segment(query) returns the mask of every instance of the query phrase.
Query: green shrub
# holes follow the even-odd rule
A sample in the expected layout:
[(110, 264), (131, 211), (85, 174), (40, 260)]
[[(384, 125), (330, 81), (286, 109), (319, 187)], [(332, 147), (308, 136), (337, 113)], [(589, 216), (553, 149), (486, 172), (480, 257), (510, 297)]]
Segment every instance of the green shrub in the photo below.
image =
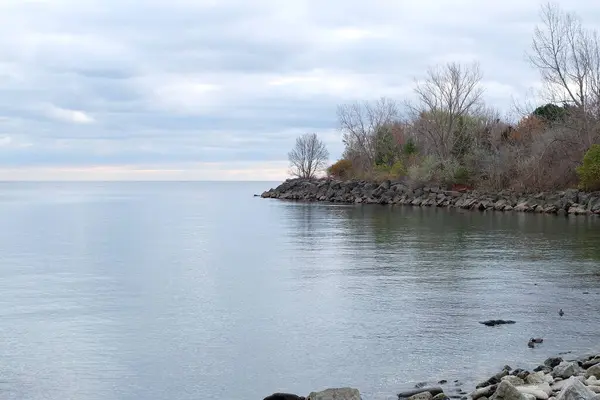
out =
[(468, 169), (466, 167), (462, 166), (457, 166), (459, 167), (455, 169), (453, 179), (455, 184), (461, 184), (465, 185), (469, 184), (471, 180), (470, 177), (470, 173)]
[(593, 144), (588, 150), (584, 156), (582, 165), (576, 169), (579, 179), (581, 189), (593, 191), (594, 190), (600, 190), (600, 144)]
[(332, 177), (340, 179), (349, 179), (352, 175), (353, 171), (352, 162), (346, 159), (340, 159), (334, 164), (327, 168), (327, 174)]

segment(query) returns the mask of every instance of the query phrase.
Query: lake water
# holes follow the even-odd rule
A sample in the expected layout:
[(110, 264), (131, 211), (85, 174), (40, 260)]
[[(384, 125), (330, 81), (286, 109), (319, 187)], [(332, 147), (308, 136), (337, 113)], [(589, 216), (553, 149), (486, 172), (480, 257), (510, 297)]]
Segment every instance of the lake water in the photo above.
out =
[[(391, 207), (293, 203), (251, 197), (277, 183), (0, 183), (0, 395), (1, 399), (155, 400), (228, 399), (260, 399), (276, 390), (304, 394), (329, 387), (348, 386), (360, 388), (365, 400), (391, 399), (398, 390), (412, 387), (416, 382), (459, 379), (468, 382), (489, 376), (504, 365), (530, 367), (561, 351), (600, 351), (600, 219)], [(514, 319), (515, 325), (490, 328), (477, 323), (490, 318)], [(546, 341), (534, 350), (526, 346), (531, 336), (542, 336)], [(560, 307), (567, 313), (561, 319), (557, 313)]]

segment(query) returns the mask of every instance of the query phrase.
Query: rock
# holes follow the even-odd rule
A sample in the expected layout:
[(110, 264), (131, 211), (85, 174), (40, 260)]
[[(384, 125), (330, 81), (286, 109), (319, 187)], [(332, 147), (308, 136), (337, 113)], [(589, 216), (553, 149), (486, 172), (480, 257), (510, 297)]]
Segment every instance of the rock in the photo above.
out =
[(531, 400), (536, 400), (536, 396), (535, 396), (532, 394), (527, 393), (523, 393), (523, 395), (524, 395), (526, 399)]
[(444, 379), (443, 379), (439, 381), (438, 384), (446, 384), (448, 381)]
[[(552, 390), (555, 392), (559, 392), (561, 391), (569, 384), (569, 380), (559, 380), (557, 379), (554, 384), (551, 385)], [(576, 379), (583, 383), (584, 379), (582, 376), (576, 376), (578, 377), (574, 377), (571, 379)]]
[(305, 400), (305, 397), (294, 395), (296, 394), (282, 393), (275, 393), (271, 395), (264, 398), (263, 400)]
[(424, 388), (407, 391), (402, 392), (398, 394), (398, 398), (406, 398), (406, 399), (418, 394), (426, 392), (430, 393), (432, 397), (443, 392), (442, 388), (438, 387), (430, 387), (428, 388)]
[(539, 372), (535, 372), (527, 376), (527, 377), (525, 381), (529, 384), (538, 384), (546, 382), (544, 372), (540, 371)]
[(488, 379), (487, 381), (479, 383), (476, 387), (477, 388), (488, 387), (486, 386), (494, 385), (500, 383), (501, 379), (509, 374), (509, 371), (508, 371), (504, 369), (499, 373)]
[(545, 365), (541, 365), (537, 367), (532, 371), (537, 372), (550, 373), (554, 370), (553, 369)]
[(600, 386), (600, 380), (594, 376), (590, 376), (585, 380), (585, 384), (589, 386)]
[(524, 385), (525, 383), (525, 381), (517, 376), (509, 375), (502, 378), (501, 381), (506, 381), (510, 382), (513, 386), (517, 386)]
[(586, 378), (593, 376), (598, 379), (600, 379), (600, 364), (596, 364), (588, 368), (587, 369), (585, 375)]
[(449, 399), (447, 395), (444, 393), (440, 393), (438, 394), (431, 399), (433, 400), (444, 400)]
[(508, 320), (503, 320), (500, 319), (496, 320), (489, 320), (481, 322), (480, 323), (487, 326), (493, 326), (507, 324), (514, 324), (515, 322), (516, 321)]
[(525, 393), (533, 395), (540, 400), (547, 400), (552, 393), (552, 389), (548, 383), (545, 382), (537, 385), (530, 385), (518, 386), (517, 388), (521, 393)]
[(480, 388), (479, 388), (469, 394), (472, 400), (476, 400), (484, 397), (488, 397), (494, 394), (498, 386), (496, 385), (492, 385)]
[(514, 386), (507, 381), (502, 381), (498, 386), (498, 387), (494, 394), (490, 398), (490, 400), (529, 400), (530, 398), (522, 393)]
[(596, 385), (590, 385), (588, 386), (587, 387), (587, 388), (596, 393), (600, 393), (600, 386)]
[(576, 374), (581, 370), (577, 362), (569, 362), (563, 361), (553, 369), (552, 374), (555, 377), (560, 377), (566, 379)]
[(430, 392), (425, 392), (417, 394), (414, 395), (409, 397), (408, 400), (432, 400), (433, 397)]
[(574, 377), (572, 377), (565, 381), (566, 383), (564, 387), (556, 397), (557, 400), (593, 400), (596, 396), (596, 394), (585, 386), (581, 381)]
[(356, 389), (350, 388), (331, 388), (320, 392), (311, 392), (306, 400), (361, 400), (360, 392)]
[(550, 357), (544, 361), (544, 365), (549, 366), (547, 367), (553, 368), (560, 364), (564, 360), (560, 357)]

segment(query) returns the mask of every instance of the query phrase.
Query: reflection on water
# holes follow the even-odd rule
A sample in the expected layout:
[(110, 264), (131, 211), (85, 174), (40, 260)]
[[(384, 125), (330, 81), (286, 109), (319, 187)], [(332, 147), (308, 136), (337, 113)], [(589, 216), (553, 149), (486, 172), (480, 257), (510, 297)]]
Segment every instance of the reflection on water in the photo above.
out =
[[(6, 399), (138, 399), (259, 398), (278, 390), (303, 394), (326, 387), (351, 385), (360, 388), (366, 399), (386, 399), (414, 381), (448, 379), (475, 380), (489, 375), (508, 362), (527, 367), (561, 351), (585, 352), (598, 346), (600, 294), (600, 221), (587, 218), (563, 218), (544, 215), (466, 212), (402, 207), (307, 204), (251, 198), (271, 183), (218, 183), (50, 184), (0, 184), (0, 305), (0, 393)], [(488, 329), (477, 322), (489, 318), (516, 319), (516, 325)], [(532, 350), (525, 345), (530, 336), (544, 336), (544, 344)], [(556, 312), (560, 307), (567, 313), (561, 319)]]

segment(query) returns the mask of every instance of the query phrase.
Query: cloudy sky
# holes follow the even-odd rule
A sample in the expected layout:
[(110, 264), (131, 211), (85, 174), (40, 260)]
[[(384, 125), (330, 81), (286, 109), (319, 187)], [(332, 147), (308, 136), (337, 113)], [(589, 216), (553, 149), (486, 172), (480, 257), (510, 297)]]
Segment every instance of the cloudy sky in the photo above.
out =
[[(337, 104), (386, 96), (401, 100), (410, 96), (415, 78), (422, 77), (427, 66), (450, 61), (480, 61), (484, 77), (487, 103), (508, 112), (514, 98), (526, 96), (538, 78), (525, 59), (541, 3), (534, 0), (481, 1), (477, 0), (159, 0), (0, 0), (0, 179), (145, 179), (276, 180), (287, 178), (287, 154), (298, 134), (317, 131), (328, 145), (333, 160), (343, 151), (335, 113)], [(579, 13), (588, 26), (600, 25), (600, 9), (594, 0), (560, 0), (561, 7)]]

